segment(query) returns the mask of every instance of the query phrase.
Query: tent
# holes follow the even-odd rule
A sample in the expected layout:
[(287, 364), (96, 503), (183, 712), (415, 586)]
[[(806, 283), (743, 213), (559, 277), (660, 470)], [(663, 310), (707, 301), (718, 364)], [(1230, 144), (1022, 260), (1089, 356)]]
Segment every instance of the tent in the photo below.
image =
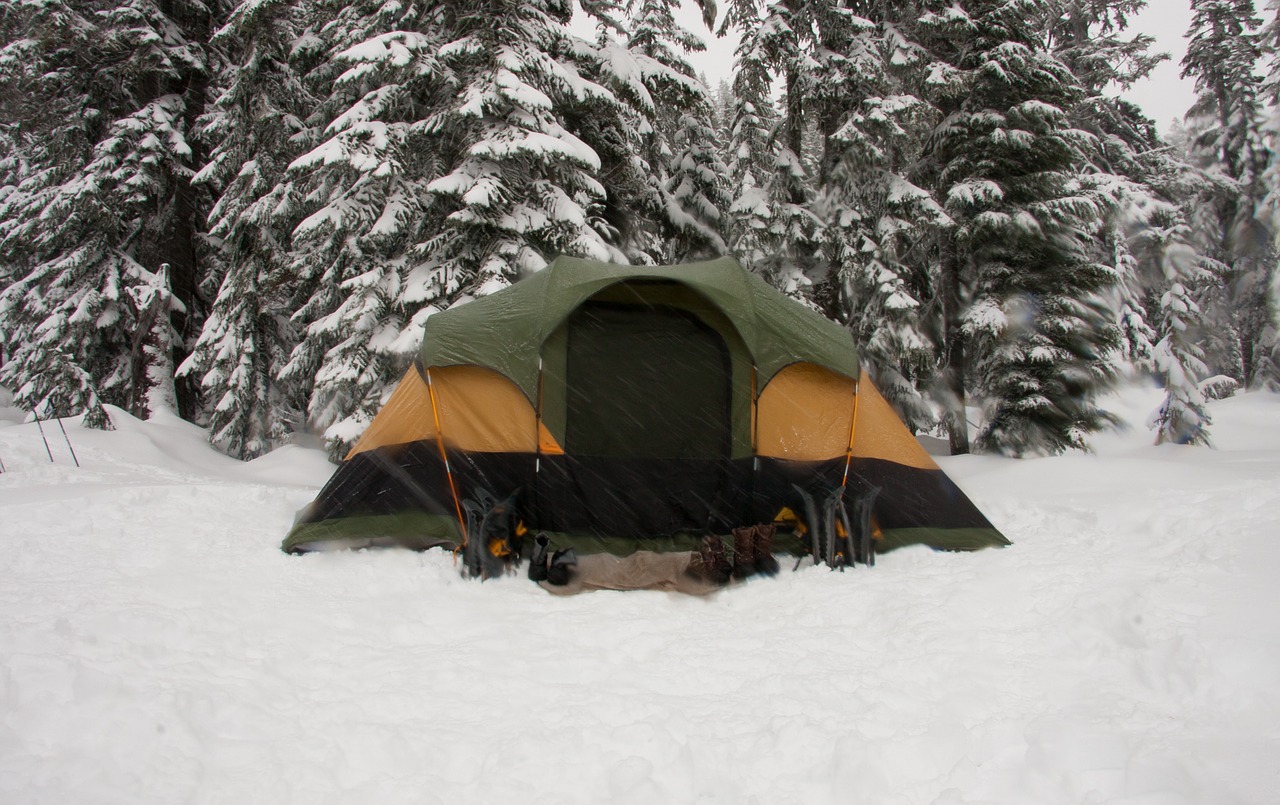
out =
[(550, 266), (498, 292), (436, 314), (427, 319), (420, 355), (314, 502), (301, 511), (282, 548), (290, 552), (389, 545), (458, 548), (476, 540), (498, 510), (514, 533), (539, 532), (552, 549), (574, 549), (578, 555), (695, 552), (706, 535), (727, 535), (735, 527), (783, 520), (795, 527), (780, 531), (776, 550), (851, 561), (844, 547), (862, 512), (861, 537), (878, 552), (913, 543), (956, 551), (1009, 544), (937, 465), (894, 413), (861, 367), (849, 332), (774, 289), (730, 259), (666, 267), (629, 267), (561, 257)]

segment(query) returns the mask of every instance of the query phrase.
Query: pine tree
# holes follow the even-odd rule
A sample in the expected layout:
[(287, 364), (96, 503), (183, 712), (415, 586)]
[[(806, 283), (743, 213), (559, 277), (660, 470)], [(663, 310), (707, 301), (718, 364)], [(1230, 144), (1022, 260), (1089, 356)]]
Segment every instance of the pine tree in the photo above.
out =
[(717, 257), (726, 253), (728, 248), (723, 236), (723, 214), (730, 206), (725, 180), (725, 167), (716, 149), (714, 129), (707, 123), (713, 108), (705, 100), (680, 116), (677, 129), (672, 139), (674, 149), (665, 190), (670, 202), (667, 216), (677, 233), (672, 242), (671, 262), (680, 262)]
[(303, 334), (278, 376), (285, 388), (305, 399), (308, 426), (324, 433), (336, 455), (355, 439), (379, 409), (395, 378), (402, 374), (420, 338), (425, 317), (458, 297), (464, 276), (457, 268), (411, 256), (428, 239), (441, 237), (442, 216), (434, 210), (428, 184), (444, 171), (440, 143), (451, 139), (441, 128), (442, 111), (454, 99), (458, 79), (437, 54), (450, 40), (446, 9), (336, 1), (313, 6), (312, 33), (304, 38), (316, 64), (305, 77), (306, 87), (320, 99), (302, 125), (312, 132), (308, 150), (289, 164), (285, 178), (291, 193), (302, 198), (300, 221), (293, 230), (287, 273), (303, 292), (291, 318)]
[(645, 92), (653, 107), (637, 109), (642, 135), (636, 145), (651, 174), (649, 196), (643, 203), (651, 213), (658, 241), (650, 247), (659, 262), (679, 262), (718, 256), (727, 250), (721, 213), (730, 206), (725, 185), (726, 169), (715, 146), (714, 122), (715, 106), (707, 87), (696, 75), (687, 55), (706, 49), (702, 41), (675, 21), (671, 0), (637, 0), (628, 19), (630, 30), (627, 49), (639, 66)]
[(822, 221), (813, 210), (814, 185), (812, 163), (806, 151), (805, 93), (814, 85), (812, 51), (817, 45), (815, 38), (817, 14), (827, 8), (826, 0), (811, 4), (803, 0), (776, 0), (760, 9), (750, 0), (741, 0), (731, 3), (721, 30), (736, 28), (742, 33), (738, 51), (738, 69), (751, 77), (742, 84), (751, 94), (747, 98), (755, 110), (763, 107), (754, 97), (765, 95), (776, 77), (783, 85), (783, 100), (776, 126), (771, 133), (770, 161), (763, 165), (763, 183), (759, 187), (764, 202), (759, 204), (749, 187), (738, 186), (734, 205), (741, 209), (738, 230), (767, 219), (768, 229), (755, 236), (752, 250), (760, 255), (753, 267), (769, 281), (789, 295), (805, 300), (810, 296)]
[(447, 174), (430, 184), (429, 192), (455, 207), (449, 214), (450, 230), (436, 255), (476, 267), (480, 287), (494, 289), (546, 264), (547, 256), (563, 253), (609, 260), (616, 252), (592, 223), (605, 191), (595, 175), (601, 166), (599, 156), (567, 127), (563, 108), (583, 98), (609, 99), (609, 92), (584, 76), (575, 59), (591, 60), (594, 54), (579, 40), (572, 40), (560, 26), (568, 19), (570, 8), (553, 3), (513, 3), (500, 14), (487, 10), (459, 15), (456, 44), (469, 50), (458, 68), (461, 102), (446, 111), (445, 118), (461, 141), (460, 155)]
[(299, 337), (290, 317), (308, 289), (291, 273), (290, 234), (299, 222), (304, 203), (299, 191), (284, 171), (309, 139), (303, 120), (314, 101), (297, 73), (300, 7), (286, 0), (248, 0), (236, 8), (214, 41), (228, 51), (234, 65), (204, 129), (204, 137), (216, 143), (208, 162), (195, 181), (222, 190), (210, 216), (210, 234), (223, 269), (221, 285), (193, 352), (180, 371), (197, 375), (209, 403), (210, 440), (229, 454), (247, 460), (279, 444), (303, 419), (305, 396), (277, 379)]
[(1116, 307), (1122, 358), (1137, 372), (1147, 372), (1153, 369), (1153, 352), (1158, 336), (1149, 324), (1150, 316), (1145, 303), (1147, 286), (1143, 279), (1139, 260), (1132, 252), (1128, 239), (1117, 226), (1107, 232), (1107, 242), (1113, 250), (1112, 263), (1115, 267), (1118, 279)]
[(328, 20), (317, 29), (326, 53), (312, 76), (327, 97), (309, 123), (325, 131), (323, 141), (293, 162), (289, 172), (314, 208), (294, 232), (295, 273), (317, 291), (294, 316), (307, 330), (283, 372), (284, 381), (298, 385), (315, 378), (308, 405), (308, 418), (339, 449), (358, 435), (417, 349), (426, 317), (469, 296), (492, 293), (562, 253), (604, 259), (625, 259), (609, 241), (610, 229), (599, 216), (606, 193), (597, 176), (600, 156), (569, 128), (577, 111), (617, 107), (614, 95), (587, 76), (600, 68), (598, 51), (563, 28), (571, 9), (559, 3), (501, 3), (499, 8), (334, 3), (324, 7)]
[(1264, 174), (1270, 157), (1263, 133), (1263, 114), (1256, 70), (1261, 56), (1258, 30), (1260, 23), (1251, 0), (1192, 0), (1193, 20), (1182, 75), (1196, 79), (1197, 98), (1189, 114), (1193, 156), (1202, 168), (1225, 179), (1219, 191), (1202, 197), (1196, 222), (1206, 255), (1220, 270), (1224, 306), (1206, 308), (1206, 315), (1229, 323), (1234, 343), (1226, 350), (1214, 350), (1207, 358), (1247, 386), (1280, 382), (1274, 373), (1275, 333), (1270, 293), (1275, 271), (1276, 255), (1273, 233), (1265, 206)]
[[(1259, 48), (1271, 66), (1262, 92), (1268, 108), (1267, 122), (1263, 131), (1272, 157), (1264, 174), (1263, 184), (1267, 194), (1264, 205), (1274, 222), (1280, 214), (1280, 161), (1275, 155), (1280, 149), (1280, 59), (1276, 59), (1280, 51), (1280, 0), (1269, 0), (1267, 7), (1269, 16), (1259, 38)], [(1257, 375), (1267, 387), (1274, 391), (1280, 391), (1280, 271), (1270, 270), (1270, 287), (1268, 293), (1268, 306), (1271, 314), (1270, 319), (1259, 336), (1264, 349), (1257, 351), (1265, 364), (1259, 367)], [(1273, 248), (1280, 249), (1280, 232), (1272, 243)], [(1269, 343), (1270, 350), (1264, 348)]]
[(774, 213), (767, 194), (768, 166), (774, 162), (772, 134), (777, 125), (777, 116), (768, 98), (769, 81), (767, 72), (757, 63), (741, 60), (735, 76), (729, 110), (729, 127), (725, 160), (728, 178), (730, 248), (740, 261), (752, 269), (762, 270), (767, 259), (777, 249), (768, 235)]
[(933, 412), (920, 390), (932, 380), (935, 353), (924, 308), (931, 290), (927, 269), (937, 232), (951, 222), (930, 192), (916, 184), (911, 174), (919, 165), (923, 135), (936, 121), (935, 109), (912, 92), (923, 79), (929, 64), (928, 54), (908, 39), (912, 8), (888, 12), (880, 8), (878, 19), (835, 17), (824, 34), (810, 106), (819, 112), (821, 167), (815, 210), (824, 223), (821, 255), (830, 267), (827, 283), (832, 293), (827, 314), (848, 325), (878, 387), (912, 429), (930, 429), (935, 423)]
[(1166, 391), (1165, 398), (1147, 423), (1157, 431), (1156, 443), (1209, 444), (1208, 429), (1211, 421), (1198, 383), (1209, 374), (1200, 345), (1203, 335), (1203, 323), (1199, 308), (1193, 299), (1195, 286), (1207, 273), (1200, 267), (1198, 255), (1190, 243), (1192, 232), (1180, 210), (1168, 203), (1153, 203), (1142, 211), (1143, 226), (1133, 240), (1137, 260), (1154, 269), (1161, 283), (1157, 285), (1160, 340), (1151, 350), (1151, 363)]
[[(142, 416), (172, 397), (172, 366), (181, 359), (203, 316), (203, 302), (197, 290), (203, 278), (198, 227), (209, 199), (190, 182), (202, 159), (201, 146), (192, 136), (197, 118), (203, 113), (212, 68), (205, 46), (218, 5), (135, 0), (99, 9), (59, 1), (22, 7), (28, 26), (39, 38), (12, 42), (10, 55), (33, 60), (24, 66), (7, 63), (3, 82), (17, 81), (20, 90), (40, 89), (51, 103), (48, 109), (29, 109), (22, 119), (33, 128), (28, 144), (42, 135), (69, 135), (27, 151), (34, 163), (25, 180), (3, 200), (0, 260), (16, 267), (13, 281), (0, 296), (1, 336), (13, 354), (0, 373), (0, 381), (17, 389), (17, 403), (53, 416), (85, 411), (87, 425), (107, 426), (103, 403), (111, 402)], [(191, 417), (196, 407), (196, 391), (181, 383), (175, 400), (181, 413)]]
[(1130, 250), (1129, 229), (1147, 227), (1147, 209), (1164, 207), (1175, 200), (1171, 186), (1191, 169), (1170, 154), (1170, 148), (1160, 140), (1155, 124), (1136, 107), (1108, 91), (1114, 84), (1125, 88), (1148, 76), (1164, 55), (1151, 53), (1152, 37), (1128, 32), (1129, 20), (1147, 5), (1146, 0), (1062, 0), (1062, 14), (1049, 31), (1048, 47), (1072, 70), (1084, 93), (1067, 112), (1073, 124), (1097, 137), (1095, 185), (1106, 208), (1095, 233), (1097, 260), (1116, 273), (1114, 317), (1120, 329), (1122, 349), (1116, 354), (1123, 367), (1150, 372), (1153, 349), (1159, 337), (1150, 325), (1159, 323), (1148, 308), (1149, 299), (1160, 297), (1167, 285), (1161, 270), (1146, 271)]
[(1086, 177), (1098, 157), (1095, 138), (1071, 125), (1066, 113), (1083, 93), (1068, 67), (1037, 44), (1051, 9), (1034, 2), (970, 2), (939, 7), (921, 16), (922, 36), (940, 64), (933, 71), (933, 100), (945, 116), (931, 136), (930, 151), (936, 166), (935, 186), (956, 224), (955, 235), (944, 239), (939, 290), (943, 305), (944, 358), (949, 429), (953, 452), (968, 450), (964, 411), (968, 381), (989, 401), (989, 415), (979, 441), (987, 448), (1016, 455), (1085, 447), (1087, 434), (1111, 421), (1093, 402), (1113, 371), (1104, 355), (1116, 345), (1117, 333), (1100, 296), (1116, 282), (1114, 273), (1094, 259), (1089, 227), (1102, 216), (1103, 201)]
[[(646, 264), (663, 263), (665, 244), (654, 223), (663, 211), (662, 186), (659, 168), (652, 165), (653, 154), (650, 146), (658, 106), (647, 84), (643, 61), (612, 34), (603, 34), (593, 46), (577, 48), (581, 76), (605, 89), (606, 93), (593, 93), (561, 100), (561, 108), (571, 131), (595, 153), (600, 161), (599, 177), (607, 177), (608, 191), (593, 210), (591, 225), (611, 247), (616, 248), (619, 261)], [(623, 24), (612, 20), (608, 25), (611, 33), (625, 32)], [(599, 14), (611, 9), (591, 6)]]

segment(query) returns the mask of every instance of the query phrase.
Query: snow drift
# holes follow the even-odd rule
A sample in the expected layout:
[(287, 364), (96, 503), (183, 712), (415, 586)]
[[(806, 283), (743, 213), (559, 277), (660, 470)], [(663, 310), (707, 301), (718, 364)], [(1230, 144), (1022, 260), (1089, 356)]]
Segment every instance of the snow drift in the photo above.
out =
[[(1212, 403), (1217, 450), (1152, 445), (1140, 429), (1101, 438), (1097, 454), (1019, 461), (988, 457), (942, 458), (943, 467), (1016, 544), (1009, 550), (950, 555), (911, 547), (885, 556), (875, 569), (835, 573), (819, 567), (748, 582), (705, 600), (658, 593), (604, 593), (558, 599), (521, 578), (465, 583), (447, 554), (382, 551), (289, 557), (276, 548), (292, 517), (333, 471), (319, 451), (291, 446), (244, 465), (211, 450), (201, 430), (167, 415), (143, 423), (112, 409), (116, 432), (89, 431), (64, 421), (82, 466), (76, 469), (55, 423), (46, 425), (52, 463), (36, 425), (0, 408), (0, 799), (8, 802), (512, 802), (1243, 803), (1272, 801), (1280, 777), (1280, 609), (1272, 578), (1280, 562), (1280, 399), (1253, 394)], [(1134, 390), (1113, 405), (1135, 422), (1157, 403), (1158, 392)]]

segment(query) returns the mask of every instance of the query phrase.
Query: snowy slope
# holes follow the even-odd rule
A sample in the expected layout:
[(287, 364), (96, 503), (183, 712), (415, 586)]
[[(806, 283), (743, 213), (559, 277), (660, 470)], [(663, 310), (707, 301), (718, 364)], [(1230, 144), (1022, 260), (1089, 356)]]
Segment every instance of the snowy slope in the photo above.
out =
[[(392, 551), (288, 557), (277, 548), (294, 515), (332, 471), (320, 453), (292, 446), (245, 465), (211, 451), (200, 430), (166, 415), (143, 423), (113, 410), (116, 432), (92, 432), (64, 422), (83, 467), (75, 469), (56, 423), (46, 423), (52, 464), (36, 426), (0, 411), (0, 802), (846, 803), (1269, 803), (1280, 786), (1280, 596), (1280, 397), (1247, 395), (1214, 404), (1216, 450), (1153, 446), (1143, 429), (1101, 438), (1097, 454), (1024, 461), (977, 456), (943, 460), (944, 466), (1016, 545), (1010, 549), (958, 556), (911, 548), (884, 556), (878, 568), (841, 574), (814, 567), (743, 585), (706, 600), (656, 593), (597, 593), (560, 599), (517, 577), (475, 584), (459, 579), (449, 555)], [(1116, 403), (1138, 423), (1158, 400), (1155, 392), (1133, 391)]]

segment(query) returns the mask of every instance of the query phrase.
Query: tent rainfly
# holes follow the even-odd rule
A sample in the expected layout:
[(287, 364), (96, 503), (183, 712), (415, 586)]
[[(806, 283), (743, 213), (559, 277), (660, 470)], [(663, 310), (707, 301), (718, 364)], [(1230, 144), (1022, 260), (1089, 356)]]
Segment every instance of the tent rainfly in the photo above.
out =
[[(755, 530), (757, 552), (804, 554), (834, 566), (873, 561), (874, 554), (912, 543), (959, 551), (1009, 544), (917, 442), (861, 369), (849, 332), (775, 290), (731, 259), (676, 266), (628, 267), (562, 257), (547, 268), (501, 291), (433, 315), (427, 320), (421, 354), (315, 501), (302, 510), (282, 546), (288, 552), (381, 546), (462, 550), (466, 570), (485, 577), (534, 556), (533, 577), (542, 579), (550, 556), (571, 577), (581, 556), (683, 555), (707, 576), (737, 549), (739, 563), (752, 544), (730, 536)], [(665, 583), (600, 586), (670, 586)]]

